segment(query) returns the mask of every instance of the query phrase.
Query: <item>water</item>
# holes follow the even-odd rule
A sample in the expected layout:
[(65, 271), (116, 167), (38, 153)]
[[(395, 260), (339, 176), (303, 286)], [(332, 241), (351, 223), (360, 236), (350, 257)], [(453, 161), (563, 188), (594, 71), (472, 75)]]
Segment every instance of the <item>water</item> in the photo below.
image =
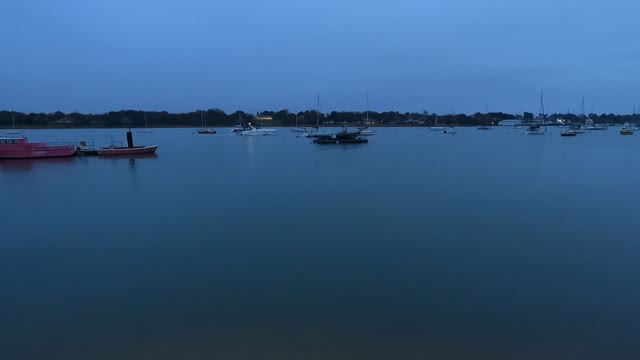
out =
[[(139, 144), (160, 144), (157, 158), (115, 159), (93, 158), (0, 162), (0, 200), (3, 205), (0, 269), (1, 298), (0, 359), (426, 359), (569, 359), (638, 359), (640, 326), (640, 256), (637, 188), (640, 180), (640, 140), (635, 136), (620, 137), (614, 130), (561, 138), (555, 128), (549, 136), (528, 136), (513, 128), (484, 131), (463, 128), (458, 135), (446, 135), (419, 128), (381, 128), (365, 145), (345, 146), (317, 145), (285, 129), (273, 137), (245, 137), (229, 134), (195, 135), (193, 129), (153, 129), (152, 133), (134, 135)], [(124, 140), (124, 130), (26, 130), (29, 140), (63, 141), (94, 140), (103, 147), (113, 140)]]

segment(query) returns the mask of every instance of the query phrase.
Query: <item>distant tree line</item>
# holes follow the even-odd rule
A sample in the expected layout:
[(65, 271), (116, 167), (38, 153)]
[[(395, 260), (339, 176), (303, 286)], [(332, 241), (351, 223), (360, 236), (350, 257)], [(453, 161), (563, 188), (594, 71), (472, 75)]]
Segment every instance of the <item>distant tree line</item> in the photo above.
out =
[[(59, 111), (52, 113), (26, 113), (6, 111), (0, 111), (0, 127), (11, 127), (15, 118), (16, 127), (71, 128), (131, 127), (140, 128), (145, 126), (145, 120), (148, 127), (200, 127), (204, 116), (208, 127), (222, 127), (238, 125), (242, 122), (268, 126), (307, 126), (315, 126), (318, 118), (320, 125), (352, 125), (365, 124), (368, 117), (370, 125), (387, 126), (430, 126), (436, 123), (444, 125), (475, 126), (484, 124), (495, 125), (500, 121), (510, 119), (530, 120), (540, 117), (528, 112), (518, 115), (499, 112), (439, 115), (425, 111), (419, 113), (399, 112), (395, 111), (377, 112), (372, 111), (367, 114), (363, 112), (333, 111), (329, 113), (318, 113), (314, 110), (301, 111), (297, 113), (286, 110), (260, 112), (255, 115), (240, 111), (228, 114), (219, 109), (210, 109), (202, 111), (195, 111), (184, 113), (169, 113), (165, 111), (152, 111), (124, 110), (98, 114), (64, 113)], [(588, 114), (595, 123), (640, 123), (640, 115), (619, 115), (611, 114)], [(570, 122), (584, 122), (585, 115), (567, 114), (551, 114), (544, 117), (548, 120), (563, 119)], [(272, 120), (258, 120), (268, 118)]]

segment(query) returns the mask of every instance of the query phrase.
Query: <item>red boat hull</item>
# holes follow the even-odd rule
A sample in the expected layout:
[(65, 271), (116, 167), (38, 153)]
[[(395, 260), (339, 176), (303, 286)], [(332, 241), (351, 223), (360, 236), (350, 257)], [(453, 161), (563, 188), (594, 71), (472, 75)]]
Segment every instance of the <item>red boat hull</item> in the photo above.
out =
[(12, 139), (0, 139), (0, 158), (7, 159), (17, 159), (40, 158), (63, 157), (73, 156), (76, 152), (75, 146), (67, 145), (62, 146), (48, 145), (44, 143), (28, 143), (26, 138), (14, 138)]
[(97, 150), (98, 155), (103, 156), (121, 156), (132, 155), (153, 154), (157, 151), (158, 145), (151, 146), (142, 146), (129, 148), (127, 147), (118, 147), (102, 148)]

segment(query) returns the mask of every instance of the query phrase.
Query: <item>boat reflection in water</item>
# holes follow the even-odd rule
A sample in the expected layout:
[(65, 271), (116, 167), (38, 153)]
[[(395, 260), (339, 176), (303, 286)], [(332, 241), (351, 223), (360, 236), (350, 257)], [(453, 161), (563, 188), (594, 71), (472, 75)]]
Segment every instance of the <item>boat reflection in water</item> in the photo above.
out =
[(70, 164), (75, 161), (75, 157), (60, 157), (58, 158), (44, 158), (14, 159), (4, 160), (0, 161), (0, 170), (5, 171), (28, 171), (33, 170), (34, 167), (43, 167), (62, 166)]
[(98, 159), (103, 160), (109, 160), (115, 162), (127, 160), (144, 159), (149, 159), (158, 158), (158, 155), (154, 153), (144, 153), (140, 154), (131, 154), (123, 156), (99, 156)]

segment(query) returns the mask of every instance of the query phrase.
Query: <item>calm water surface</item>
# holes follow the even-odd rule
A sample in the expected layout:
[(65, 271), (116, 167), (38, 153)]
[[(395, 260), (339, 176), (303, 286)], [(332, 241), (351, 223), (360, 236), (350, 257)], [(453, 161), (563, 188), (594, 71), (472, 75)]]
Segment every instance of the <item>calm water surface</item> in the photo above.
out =
[[(150, 134), (135, 134), (136, 143), (161, 145), (156, 158), (115, 159), (93, 158), (0, 162), (1, 239), (0, 244), (0, 359), (571, 359), (637, 359), (640, 355), (640, 197), (640, 136), (620, 136), (614, 130), (561, 138), (557, 128), (549, 136), (527, 136), (520, 130), (503, 128), (485, 132), (468, 128), (453, 136), (416, 128), (382, 128), (363, 146), (320, 146), (284, 129), (275, 137), (243, 137), (230, 134), (196, 135), (192, 129), (154, 129)], [(124, 130), (32, 130), (23, 132), (32, 141), (65, 141), (92, 140), (105, 147), (113, 140), (124, 140)]]

